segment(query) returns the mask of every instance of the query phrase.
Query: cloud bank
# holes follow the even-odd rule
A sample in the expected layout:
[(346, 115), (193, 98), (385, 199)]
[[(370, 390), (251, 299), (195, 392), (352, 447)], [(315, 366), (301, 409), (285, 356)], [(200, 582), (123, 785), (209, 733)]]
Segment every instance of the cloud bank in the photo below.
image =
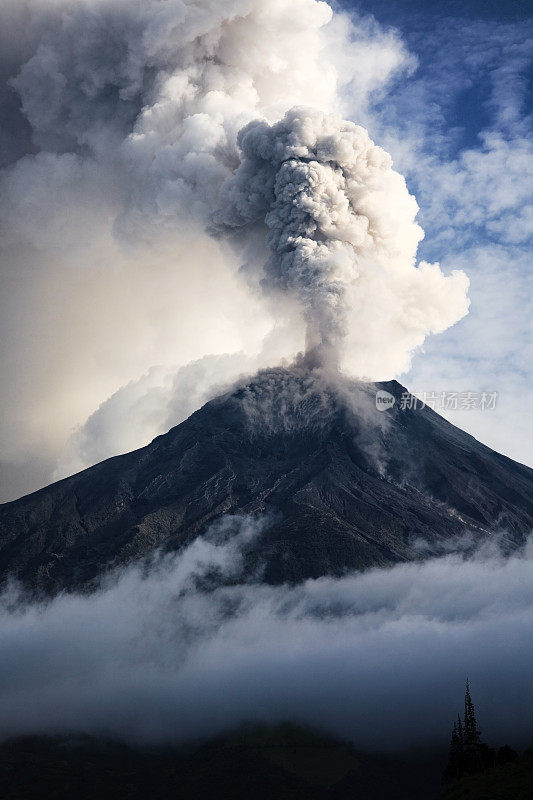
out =
[(353, 740), (358, 747), (378, 750), (405, 749), (412, 745), (447, 745), (450, 725), (460, 705), (465, 677), (469, 675), (485, 740), (498, 745), (505, 741), (518, 746), (531, 744), (533, 641), (533, 549), (503, 559), (494, 548), (468, 558), (455, 554), (427, 561), (282, 587), (262, 586), (259, 574), (243, 582), (241, 557), (247, 548), (258, 548), (268, 518), (226, 517), (183, 552), (132, 567), (110, 578), (100, 591), (92, 595), (62, 595), (44, 605), (26, 603), (13, 586), (1, 596), (0, 645), (5, 656), (0, 667), (1, 737), (30, 733), (79, 731), (114, 736), (137, 742), (179, 742), (216, 733), (247, 720), (277, 721), (287, 719), (316, 725)]

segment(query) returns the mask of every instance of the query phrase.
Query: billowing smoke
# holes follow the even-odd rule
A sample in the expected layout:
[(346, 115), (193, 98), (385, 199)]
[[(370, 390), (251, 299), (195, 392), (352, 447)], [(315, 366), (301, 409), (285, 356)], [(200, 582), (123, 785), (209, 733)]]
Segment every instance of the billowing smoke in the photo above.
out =
[(502, 559), (496, 548), (467, 558), (459, 554), (336, 578), (325, 577), (295, 586), (269, 586), (261, 583), (261, 574), (243, 576), (243, 553), (259, 546), (267, 518), (227, 517), (183, 551), (125, 569), (93, 595), (62, 595), (43, 605), (28, 603), (12, 588), (1, 597), (0, 737), (29, 733), (77, 731), (114, 736), (137, 742), (180, 742), (212, 735), (248, 720), (274, 722), (287, 719), (318, 726), (354, 741), (358, 747), (381, 750), (405, 749), (413, 745), (448, 745), (450, 725), (459, 709), (466, 675), (471, 678), (484, 739), (492, 744), (531, 745), (533, 642), (533, 549)]
[[(243, 353), (243, 363), (271, 367), (307, 348), (357, 376), (386, 379), (408, 368), (412, 354), (429, 333), (442, 331), (467, 312), (466, 278), (461, 272), (445, 278), (437, 265), (413, 265), (421, 231), (414, 221), (417, 206), (386, 156), (360, 127), (341, 119), (358, 117), (393, 77), (412, 68), (413, 61), (396, 35), (316, 0), (194, 0), (56, 0), (9, 0), (0, 7), (0, 102), (3, 119), (0, 183), (1, 260), (3, 265), (2, 323), (3, 458), (3, 497), (13, 497), (61, 475), (60, 464), (88, 465), (95, 451), (102, 458), (143, 442), (160, 431), (157, 419), (167, 418), (167, 386), (188, 362)], [(138, 416), (154, 422), (140, 428), (137, 442), (128, 435), (105, 451), (88, 441), (71, 457), (80, 427), (113, 395), (113, 409), (135, 393), (120, 388), (145, 383), (147, 373), (152, 387)], [(206, 232), (212, 226), (238, 234), (231, 240)]]
[(467, 312), (466, 289), (468, 284), (464, 273), (457, 272), (445, 279), (437, 265), (422, 264), (417, 270), (414, 263), (417, 247), (424, 234), (415, 221), (418, 208), (402, 177), (393, 170), (391, 157), (371, 141), (366, 130), (351, 122), (311, 109), (298, 108), (289, 110), (281, 121), (272, 125), (264, 121), (252, 122), (239, 132), (238, 138), (242, 159), (233, 178), (222, 187), (220, 210), (213, 216), (215, 228), (245, 231), (263, 222), (268, 229), (267, 242), (271, 256), (265, 266), (265, 284), (293, 291), (301, 304), (307, 325), (307, 352), (318, 356), (320, 363), (337, 361), (339, 348), (352, 326), (360, 327), (365, 322), (356, 315), (349, 294), (356, 298), (359, 290), (376, 314), (382, 301), (377, 292), (368, 298), (367, 272), (379, 272), (384, 282), (391, 272), (400, 306), (409, 283), (417, 282), (421, 300), (420, 314), (427, 319), (425, 332), (447, 328)]

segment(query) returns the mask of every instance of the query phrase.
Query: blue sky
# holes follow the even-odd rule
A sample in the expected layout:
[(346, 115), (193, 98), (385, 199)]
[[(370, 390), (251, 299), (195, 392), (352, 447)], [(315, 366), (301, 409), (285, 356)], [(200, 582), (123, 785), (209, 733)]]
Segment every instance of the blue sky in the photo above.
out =
[(531, 345), (532, 293), (531, 236), (533, 232), (533, 169), (531, 133), (533, 86), (533, 6), (528, 2), (486, 3), (377, 1), (343, 4), (360, 14), (372, 14), (380, 25), (395, 30), (414, 58), (412, 68), (400, 75), (374, 99), (364, 121), (375, 140), (392, 153), (397, 169), (403, 173), (420, 206), (419, 221), (427, 234), (419, 249), (420, 258), (440, 262), (446, 271), (460, 266), (471, 279), (469, 316), (440, 336), (430, 337), (404, 381), (411, 389), (421, 391), (499, 391), (498, 407), (492, 412), (455, 412), (452, 420), (498, 450), (530, 464), (532, 434), (527, 411), (531, 396)]

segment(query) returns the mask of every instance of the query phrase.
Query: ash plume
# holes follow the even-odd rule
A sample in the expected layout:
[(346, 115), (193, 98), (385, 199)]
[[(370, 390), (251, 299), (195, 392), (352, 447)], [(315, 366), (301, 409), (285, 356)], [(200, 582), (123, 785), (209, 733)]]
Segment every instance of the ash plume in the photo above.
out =
[[(418, 207), (386, 155), (361, 128), (342, 117), (365, 118), (373, 93), (414, 65), (399, 36), (316, 0), (268, 3), (261, 0), (120, 0), (7, 0), (0, 7), (0, 110), (5, 124), (1, 133), (0, 190), (1, 258), (7, 278), (1, 313), (7, 350), (0, 377), (3, 389), (2, 460), (3, 499), (12, 499), (74, 469), (94, 462), (82, 452), (70, 456), (72, 439), (110, 398), (118, 420), (125, 416), (133, 399), (143, 423), (135, 440), (129, 434), (103, 448), (89, 436), (82, 449), (101, 458), (140, 444), (160, 432), (158, 420), (167, 419), (168, 391), (180, 369), (205, 357), (242, 356), (242, 363), (272, 368), (306, 350), (308, 361), (341, 368), (352, 376), (381, 380), (402, 374), (428, 334), (445, 330), (467, 312), (467, 277), (459, 271), (445, 277), (437, 265), (413, 264), (422, 232), (414, 221)], [(231, 243), (207, 230), (236, 232)]]
[(266, 226), (269, 257), (265, 265), (264, 285), (293, 292), (302, 306), (307, 328), (306, 349), (311, 360), (332, 365), (339, 361), (340, 349), (352, 326), (361, 322), (352, 318), (354, 301), (360, 285), (372, 310), (380, 305), (379, 283), (374, 283), (372, 296), (368, 297), (370, 282), (366, 273), (393, 274), (399, 299), (410, 283), (417, 282), (426, 304), (436, 281), (450, 304), (446, 315), (445, 327), (464, 315), (468, 308), (466, 293), (467, 282), (463, 272), (444, 278), (437, 265), (421, 264), (418, 270), (414, 264), (417, 246), (424, 234), (415, 220), (418, 209), (415, 199), (409, 194), (404, 178), (393, 170), (391, 157), (372, 141), (364, 128), (340, 117), (309, 108), (293, 108), (278, 122), (272, 125), (262, 119), (251, 122), (237, 134), (242, 161), (231, 179), (221, 188), (221, 208), (213, 216), (213, 230), (237, 231), (243, 236), (260, 222)]

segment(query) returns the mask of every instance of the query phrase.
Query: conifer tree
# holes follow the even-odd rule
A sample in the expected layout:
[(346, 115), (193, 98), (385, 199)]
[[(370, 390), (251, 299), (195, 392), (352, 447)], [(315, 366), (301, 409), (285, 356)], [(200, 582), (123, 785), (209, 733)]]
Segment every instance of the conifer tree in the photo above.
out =
[(481, 733), (477, 726), (475, 710), (470, 691), (468, 679), (466, 683), (464, 720), (458, 715), (453, 727), (450, 743), (448, 763), (444, 775), (444, 780), (449, 781), (467, 774), (478, 772), (493, 764), (495, 759), (494, 752), (481, 741)]
[(466, 682), (465, 701), (464, 724), (464, 734), (465, 744), (468, 746), (477, 746), (480, 742), (480, 732), (477, 727), (477, 723), (475, 715), (475, 709), (472, 701), (468, 678)]
[(457, 722), (455, 723), (457, 734), (458, 750), (462, 758), (464, 749), (464, 731), (460, 715), (459, 713), (457, 716)]
[(477, 726), (474, 705), (471, 696), (469, 682), (467, 678), (465, 696), (465, 704), (463, 734), (463, 748), (465, 767), (468, 771), (475, 771), (483, 767), (483, 762), (481, 748), (481, 734)]
[(443, 778), (444, 782), (447, 782), (455, 778), (459, 777), (459, 774), (457, 762), (457, 733), (456, 724), (455, 722), (451, 734), (447, 764), (444, 771)]
[(463, 770), (463, 740), (462, 742), (463, 732), (460, 716), (458, 714), (458, 720), (454, 723), (451, 736), (449, 751), (448, 763), (445, 771), (444, 778), (446, 781), (461, 777)]

